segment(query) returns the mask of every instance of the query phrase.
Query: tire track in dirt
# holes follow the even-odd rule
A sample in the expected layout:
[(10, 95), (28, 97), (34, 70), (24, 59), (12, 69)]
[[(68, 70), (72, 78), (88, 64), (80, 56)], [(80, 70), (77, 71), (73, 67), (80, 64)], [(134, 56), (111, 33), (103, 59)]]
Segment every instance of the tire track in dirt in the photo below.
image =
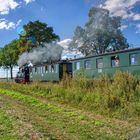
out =
[[(91, 120), (97, 120), (95, 119), (99, 120), (97, 119), (104, 121), (102, 122), (107, 122), (112, 125), (114, 125), (114, 128), (116, 125), (116, 129), (118, 128), (119, 130), (119, 128), (123, 129), (121, 128), (125, 129), (129, 128), (130, 133), (133, 130), (137, 129), (137, 126), (135, 122), (132, 122), (130, 119), (130, 122), (126, 120), (121, 120), (113, 118), (109, 118), (109, 117), (93, 113), (86, 111), (83, 109), (83, 110), (80, 108), (76, 108), (76, 107), (69, 104), (64, 104), (60, 103), (57, 101), (53, 102), (55, 101), (51, 101), (51, 99), (46, 98), (48, 97), (43, 96), (39, 96), (39, 95), (34, 93), (33, 91), (29, 92), (26, 92), (19, 90), (21, 94), (26, 95), (30, 97), (33, 97), (37, 99), (41, 102), (47, 104), (49, 101), (49, 103), (54, 105), (67, 111), (68, 112), (75, 112), (79, 114), (82, 114), (89, 118)], [(120, 131), (122, 131), (121, 129)], [(139, 125), (138, 126), (139, 128)]]
[[(122, 128), (125, 129), (128, 127), (128, 130), (126, 131), (129, 131), (135, 128), (135, 126), (131, 126), (131, 124), (129, 124), (126, 120), (125, 122), (113, 119), (114, 120), (111, 120), (103, 119), (103, 117), (99, 115), (93, 116), (93, 114), (88, 114), (79, 110), (67, 106), (67, 108), (66, 110), (66, 106), (63, 106), (59, 104), (55, 104), (58, 108), (62, 108), (65, 112), (59, 114), (59, 112), (57, 109), (58, 113), (58, 120), (59, 118), (62, 123), (63, 119), (62, 117), (62, 121), (59, 116), (60, 115), (64, 115), (65, 118), (66, 118), (65, 114), (66, 115), (69, 114), (69, 116), (67, 116), (67, 118), (69, 117), (70, 120), (70, 117), (73, 118), (78, 114), (80, 115), (81, 114), (89, 118), (87, 119), (89, 120), (85, 119), (86, 118), (80, 120), (81, 125), (87, 125), (87, 121), (90, 121), (96, 127), (93, 129), (98, 129), (97, 125), (101, 126), (99, 127), (99, 131), (107, 131), (107, 133), (111, 135), (115, 132), (112, 132), (115, 131), (121, 136), (121, 132)], [(55, 128), (55, 129), (54, 128), (54, 124), (52, 128), (48, 126), (49, 129), (52, 130), (51, 133), (52, 131), (54, 135), (55, 133), (57, 137), (58, 135), (58, 140), (59, 138), (64, 139), (78, 139), (78, 135), (74, 136), (76, 137), (70, 137), (72, 136), (66, 133), (68, 132), (62, 131), (66, 129), (65, 128), (61, 129), (61, 130)], [(52, 122), (54, 118), (55, 120), (56, 118), (57, 117), (52, 115), (54, 114), (48, 113), (47, 111), (40, 113), (43, 113), (42, 115), (38, 115), (40, 112), (41, 111), (36, 110), (37, 114), (32, 110), (32, 112), (30, 113), (31, 117), (33, 113), (36, 117), (36, 118), (40, 118), (42, 120), (36, 120), (38, 121), (42, 121), (42, 125), (43, 124), (47, 122), (43, 119), (46, 117), (47, 119), (47, 115), (51, 115), (52, 117)], [(28, 107), (24, 108), (26, 107), (24, 106), (28, 106), (24, 104), (20, 101), (14, 99), (10, 97), (7, 97), (12, 99), (10, 100), (14, 100), (14, 103), (17, 102), (17, 104), (23, 106), (21, 107), (20, 107), (18, 111), (22, 108), (30, 112), (33, 108)], [(38, 97), (31, 95), (23, 93), (19, 93), (30, 97), (33, 97), (37, 99), (41, 102), (45, 104), (49, 103), (47, 102), (53, 103), (41, 97)], [(114, 126), (108, 125), (108, 123), (114, 124), (111, 122), (115, 120), (116, 121)], [(65, 123), (68, 124), (69, 124), (64, 118)], [(112, 127), (111, 129), (112, 126), (114, 130), (112, 131)], [(105, 123), (106, 126), (104, 126), (104, 123)], [(53, 129), (56, 130), (54, 132)], [(77, 132), (73, 132), (71, 133), (75, 133)], [(48, 114), (45, 113), (47, 112)], [(106, 121), (108, 122), (104, 122), (105, 121)], [(108, 130), (103, 130), (106, 129)], [(97, 118), (97, 122), (96, 120)], [(103, 128), (102, 126), (103, 124)], [(102, 121), (99, 121), (100, 120)], [(118, 126), (115, 126), (116, 125)]]
[(21, 139), (34, 140), (63, 140), (61, 139), (69, 140), (69, 138), (68, 138), (58, 130), (47, 125), (46, 121), (41, 117), (38, 115), (27, 106), (21, 102), (12, 98), (8, 96), (2, 95), (0, 95), (0, 107), (5, 113), (11, 117), (11, 118), (16, 120), (16, 123), (14, 128), (15, 132), (13, 132), (21, 137)]

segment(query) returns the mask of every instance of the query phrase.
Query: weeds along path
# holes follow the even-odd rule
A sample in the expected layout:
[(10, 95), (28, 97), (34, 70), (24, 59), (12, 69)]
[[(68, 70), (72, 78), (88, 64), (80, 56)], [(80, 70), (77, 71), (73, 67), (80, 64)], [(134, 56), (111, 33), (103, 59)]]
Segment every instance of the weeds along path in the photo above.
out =
[[(39, 111), (34, 108), (34, 109), (29, 106), (28, 107), (28, 102), (27, 104), (21, 101), (22, 100), (18, 100), (15, 98), (13, 98), (4, 94), (0, 94), (0, 107), (3, 112), (5, 112), (6, 115), (10, 117), (8, 118), (16, 121), (13, 124), (12, 132), (16, 132), (15, 133), (19, 138), (21, 140), (30, 140), (28, 139), (35, 140), (54, 140), (59, 139), (61, 140), (63, 139), (70, 140), (56, 128), (51, 126), (46, 120), (48, 116), (40, 117), (44, 115), (43, 110), (39, 112)], [(5, 135), (5, 139), (1, 139), (4, 140), (9, 140)], [(40, 112), (43, 115), (39, 115)], [(12, 140), (14, 140), (13, 138)]]
[(126, 139), (131, 131), (136, 127), (126, 122), (116, 120), (107, 118), (108, 119), (105, 119), (99, 115), (95, 115), (95, 116), (84, 113), (82, 113), (82, 111), (77, 110), (67, 106), (63, 106), (59, 104), (55, 104), (51, 102), (46, 99), (38, 98), (31, 93), (30, 92), (27, 96), (25, 92), (20, 93), (22, 92), (13, 91), (12, 88), (7, 90), (1, 88), (0, 90), (1, 100), (1, 107), (4, 112), (12, 118), (16, 120), (17, 120), (17, 124), (20, 123), (22, 124), (17, 126), (21, 126), (20, 131), (21, 129), (22, 133), (18, 132), (17, 131), (17, 135), (23, 134), (21, 136), (26, 139), (32, 138), (33, 139), (41, 139), (48, 140), (46, 139), (75, 140), (84, 140), (105, 139)]
[[(76, 112), (76, 113), (84, 115), (88, 117), (92, 120), (97, 120), (99, 119), (103, 121), (104, 122), (109, 122), (112, 127), (114, 124), (114, 127), (118, 128), (120, 127), (126, 129), (127, 127), (132, 129), (129, 130), (131, 130), (135, 128), (135, 126), (136, 122), (132, 123), (132, 120), (131, 123), (127, 121), (116, 119), (111, 118), (103, 116), (104, 115), (97, 114), (92, 112), (92, 113), (88, 111), (85, 111), (85, 109), (81, 109), (81, 107), (79, 110), (78, 106), (76, 109), (75, 105), (67, 104), (65, 104), (61, 101), (53, 100), (53, 95), (49, 96), (44, 93), (43, 94), (30, 90), (26, 91), (26, 88), (25, 90), (15, 87), (14, 88), (14, 89), (10, 87), (9, 90), (16, 91), (20, 92), (20, 94), (26, 95), (30, 97), (30, 96), (35, 98), (37, 99), (41, 102), (47, 104), (47, 103), (52, 104), (57, 107), (59, 108), (63, 108), (63, 110), (66, 110), (70, 112), (73, 111), (71, 112)], [(5, 88), (4, 88), (2, 89), (7, 89)]]
[(14, 140), (12, 139), (16, 140), (20, 140), (20, 137), (16, 134), (15, 129), (15, 125), (16, 127), (15, 122), (16, 124), (15, 120), (11, 119), (5, 112), (4, 113), (2, 109), (0, 109), (0, 139), (3, 140), (9, 140), (7, 139), (12, 140), (10, 139)]
[[(45, 121), (35, 113), (27, 106), (25, 105), (21, 102), (10, 97), (11, 96), (1, 95), (0, 102), (0, 107), (1, 109), (5, 114), (8, 118), (9, 120), (13, 120), (12, 124), (12, 128), (11, 130), (15, 136), (18, 136), (19, 140), (30, 140), (28, 139), (35, 140), (56, 140), (55, 136), (51, 135), (52, 134), (48, 132), (52, 129), (50, 127), (50, 130)], [(17, 140), (13, 138), (7, 138), (6, 131), (2, 140)], [(1, 115), (0, 113), (0, 117), (1, 119)]]

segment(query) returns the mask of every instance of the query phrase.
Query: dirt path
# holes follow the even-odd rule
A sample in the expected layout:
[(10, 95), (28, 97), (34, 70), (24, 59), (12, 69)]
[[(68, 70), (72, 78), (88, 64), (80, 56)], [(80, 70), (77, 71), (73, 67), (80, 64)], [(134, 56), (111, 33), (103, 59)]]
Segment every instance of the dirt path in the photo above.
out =
[(1, 110), (5, 111), (5, 112), (11, 119), (15, 120), (15, 123), (13, 124), (14, 128), (14, 133), (20, 137), (22, 139), (40, 140), (48, 139), (48, 140), (52, 139), (56, 139), (47, 131), (46, 122), (45, 122), (29, 108), (25, 105), (23, 104), (19, 101), (13, 99), (13, 98), (3, 95), (2, 95), (0, 99), (0, 106)]
[(57, 139), (64, 140), (83, 140), (106, 139), (126, 139), (131, 131), (137, 128), (134, 124), (130, 124), (130, 123), (126, 121), (122, 121), (115, 119), (106, 118), (100, 115), (92, 114), (93, 113), (83, 112), (84, 111), (69, 106), (51, 102), (46, 99), (41, 97), (39, 98), (35, 96), (31, 95), (27, 95), (14, 91), (4, 90), (0, 90), (0, 108), (11, 118), (16, 122), (14, 125), (15, 134), (22, 139), (41, 140), (53, 140)]

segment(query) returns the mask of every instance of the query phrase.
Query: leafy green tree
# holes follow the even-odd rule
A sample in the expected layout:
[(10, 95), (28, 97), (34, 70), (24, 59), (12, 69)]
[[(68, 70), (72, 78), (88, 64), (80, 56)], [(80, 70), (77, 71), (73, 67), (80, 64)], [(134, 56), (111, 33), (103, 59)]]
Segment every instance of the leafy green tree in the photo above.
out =
[(31, 48), (28, 47), (30, 47), (30, 43), (28, 42), (26, 42), (28, 41), (24, 39), (26, 38), (20, 37), (17, 41), (17, 46), (20, 52), (21, 55), (22, 53), (27, 51)]
[(19, 39), (14, 40), (0, 49), (0, 66), (4, 67), (5, 68), (10, 69), (11, 79), (13, 79), (13, 67), (17, 65), (17, 61), (19, 58), (19, 54), (20, 56), (23, 52), (30, 51), (31, 48), (34, 47), (43, 46), (43, 43), (49, 43), (54, 41), (59, 40), (59, 36), (54, 33), (52, 27), (48, 27), (48, 25), (39, 21), (34, 21), (36, 22), (29, 22), (28, 24), (24, 25), (24, 31), (20, 33)]
[(10, 69), (11, 80), (12, 78), (13, 80), (13, 67), (17, 65), (17, 63), (18, 57), (20, 53), (20, 49), (18, 47), (18, 40), (13, 40), (12, 42), (6, 45), (5, 46), (4, 48), (0, 49), (0, 66), (2, 66), (4, 68)]
[(121, 29), (121, 18), (119, 17), (114, 17), (110, 16), (109, 11), (105, 9), (101, 8), (96, 8), (94, 7), (90, 9), (89, 14), (89, 19), (84, 28), (78, 26), (75, 31), (74, 34), (73, 40), (70, 45), (70, 49), (77, 49), (85, 55), (101, 54), (109, 51), (116, 50), (122, 50), (129, 47), (127, 41), (123, 35)]
[(20, 35), (20, 40), (26, 44), (28, 44), (29, 49), (30, 48), (39, 46), (43, 44), (44, 43), (49, 43), (54, 41), (59, 40), (59, 36), (55, 34), (52, 27), (50, 27), (45, 23), (39, 22), (41, 21), (36, 21), (32, 22), (30, 21), (29, 23), (23, 26), (24, 30), (23, 34)]

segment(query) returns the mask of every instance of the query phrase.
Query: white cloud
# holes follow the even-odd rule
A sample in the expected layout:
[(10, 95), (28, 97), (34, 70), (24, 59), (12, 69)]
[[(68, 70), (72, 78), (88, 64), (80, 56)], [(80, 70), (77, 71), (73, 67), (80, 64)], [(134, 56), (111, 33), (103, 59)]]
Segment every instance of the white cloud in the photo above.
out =
[(140, 20), (140, 14), (136, 14), (133, 16), (133, 20), (135, 20), (133, 21)]
[(140, 24), (136, 25), (137, 30), (136, 33), (140, 33)]
[[(10, 10), (13, 10), (20, 6), (22, 6), (20, 5), (24, 3), (20, 2), (17, 2), (17, 0), (0, 0), (0, 15), (4, 15), (9, 14)], [(9, 30), (10, 29), (14, 29), (20, 24), (21, 20), (20, 20), (16, 23), (8, 21), (5, 19), (1, 19), (0, 17), (0, 30), (3, 29)], [(21, 1), (26, 2), (27, 5), (29, 3), (34, 1), (36, 0), (23, 0)]]
[(132, 10), (137, 3), (140, 2), (140, 0), (106, 0), (104, 4), (103, 3), (102, 7), (109, 10), (113, 16), (119, 16), (123, 18), (123, 19), (127, 19), (129, 18), (133, 20), (140, 20), (140, 14), (139, 14), (132, 12)]
[(7, 30), (14, 29), (20, 24), (22, 20), (17, 21), (17, 23), (7, 21), (6, 19), (0, 19), (0, 30), (5, 29)]
[(60, 41), (58, 44), (64, 48), (65, 50), (69, 48), (68, 47), (69, 45), (72, 40), (73, 39), (67, 39)]
[(62, 59), (67, 59), (68, 57), (68, 59), (72, 58), (76, 58), (84, 56), (77, 50), (70, 51), (68, 48), (70, 43), (72, 40), (73, 39), (66, 39), (64, 40), (63, 40), (57, 43), (64, 48), (62, 55)]
[(16, 22), (16, 27), (19, 26), (22, 21), (21, 18), (20, 20), (18, 20), (17, 24)]
[[(0, 0), (0, 15), (4, 15), (9, 14), (10, 10), (14, 10), (15, 9), (19, 6), (21, 6), (22, 2), (18, 2), (15, 0)], [(27, 4), (31, 2), (36, 1), (34, 0), (22, 0)]]
[(140, 24), (139, 25), (138, 23), (137, 28), (140, 29)]
[(128, 28), (128, 25), (122, 25), (120, 29), (122, 30), (120, 31), (126, 30), (124, 29)]
[(27, 4), (34, 1), (36, 0), (24, 0), (26, 3)]
[(0, 14), (8, 14), (10, 10), (12, 10), (19, 6), (19, 4), (14, 0), (0, 0)]

